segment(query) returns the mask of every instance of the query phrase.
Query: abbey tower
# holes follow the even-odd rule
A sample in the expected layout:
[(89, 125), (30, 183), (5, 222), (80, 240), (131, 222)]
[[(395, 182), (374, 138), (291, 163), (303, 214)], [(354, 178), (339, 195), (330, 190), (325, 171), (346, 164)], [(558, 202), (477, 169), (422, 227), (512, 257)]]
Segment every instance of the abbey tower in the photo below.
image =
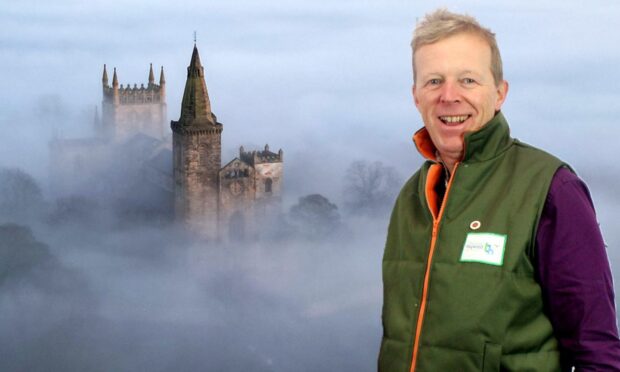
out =
[(136, 83), (132, 88), (129, 83), (125, 86), (120, 85), (115, 67), (113, 73), (112, 87), (108, 83), (108, 77), (105, 64), (102, 79), (103, 96), (102, 103), (102, 119), (98, 133), (100, 137), (110, 139), (116, 142), (121, 142), (138, 133), (142, 133), (157, 139), (163, 138), (167, 119), (167, 114), (164, 71), (162, 66), (160, 74), (159, 84), (155, 84), (153, 68), (151, 63), (149, 72), (148, 85), (141, 84), (139, 88)]
[(102, 80), (102, 114), (101, 121), (95, 111), (94, 136), (85, 138), (54, 138), (50, 143), (50, 168), (51, 182), (58, 195), (98, 195), (107, 204), (123, 200), (122, 204), (129, 208), (146, 208), (145, 215), (155, 210), (166, 220), (183, 225), (194, 234), (209, 241), (229, 241), (252, 240), (262, 235), (262, 231), (280, 210), (283, 174), (283, 151), (272, 152), (267, 144), (262, 150), (247, 151), (241, 146), (238, 155), (222, 166), (221, 139), (223, 128), (212, 111), (203, 68), (196, 45), (194, 45), (186, 80), (179, 120), (170, 122), (171, 134), (164, 124), (167, 120), (166, 97), (166, 83), (162, 67), (157, 85), (151, 64), (147, 86), (120, 85), (115, 67), (110, 87), (107, 68), (104, 64)]
[(195, 45), (187, 72), (187, 78), (181, 106), (181, 112), (179, 120), (170, 122), (173, 133), (173, 163), (174, 171), (173, 178), (175, 215), (188, 226), (191, 230), (198, 231), (207, 238), (214, 239), (218, 238), (218, 184), (218, 175), (221, 165), (221, 135), (223, 127), (212, 112), (204, 76), (204, 71)]
[(181, 222), (194, 232), (209, 240), (217, 240), (222, 241), (252, 239), (259, 235), (264, 223), (277, 214), (281, 201), (283, 161), (283, 151), (271, 152), (268, 145), (261, 151), (245, 151), (242, 146), (239, 151), (239, 155), (222, 167), (221, 162), (221, 137), (223, 126), (213, 114), (198, 50), (195, 44), (190, 63), (187, 69), (187, 77), (179, 120), (170, 122), (173, 133), (173, 179), (175, 219)]

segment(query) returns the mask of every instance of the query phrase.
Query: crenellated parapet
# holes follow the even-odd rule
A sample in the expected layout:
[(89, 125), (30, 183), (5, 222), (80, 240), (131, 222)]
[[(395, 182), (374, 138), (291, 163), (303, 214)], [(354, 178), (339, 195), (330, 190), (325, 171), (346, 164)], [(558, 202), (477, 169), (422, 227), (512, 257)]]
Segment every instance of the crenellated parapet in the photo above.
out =
[(263, 150), (248, 151), (246, 152), (243, 146), (240, 147), (239, 154), (239, 158), (245, 162), (251, 165), (266, 163), (272, 163), (283, 162), (283, 153), (282, 148), (276, 153), (270, 151), (268, 144), (266, 144)]
[(112, 87), (108, 83), (106, 65), (104, 65), (104, 70), (102, 79), (103, 91), (103, 99), (104, 103), (108, 103), (124, 105), (135, 105), (157, 103), (165, 103), (165, 81), (163, 67), (161, 69), (159, 84), (155, 84), (152, 64), (150, 64), (149, 79), (147, 86), (143, 84), (138, 85), (134, 83), (133, 86), (130, 84), (119, 84), (115, 67)]

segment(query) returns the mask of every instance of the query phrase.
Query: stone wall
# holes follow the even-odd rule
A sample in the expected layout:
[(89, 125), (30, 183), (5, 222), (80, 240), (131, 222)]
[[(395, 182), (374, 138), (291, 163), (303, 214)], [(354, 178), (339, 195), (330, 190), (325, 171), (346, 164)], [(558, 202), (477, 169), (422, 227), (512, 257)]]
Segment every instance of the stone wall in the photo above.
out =
[(175, 209), (177, 220), (185, 223), (190, 230), (208, 239), (216, 240), (218, 236), (218, 207), (219, 173), (221, 165), (221, 132), (179, 134), (175, 132), (173, 136), (173, 150)]
[(255, 197), (255, 171), (251, 166), (237, 158), (236, 158), (220, 170), (220, 236), (222, 240), (229, 241), (240, 241), (253, 239), (256, 235), (256, 227), (253, 208)]
[(167, 121), (167, 108), (165, 102), (133, 104), (122, 104), (114, 105), (113, 103), (103, 102), (103, 123), (105, 136), (112, 139), (116, 142), (121, 142), (138, 133), (143, 133), (158, 139), (163, 138), (165, 125)]

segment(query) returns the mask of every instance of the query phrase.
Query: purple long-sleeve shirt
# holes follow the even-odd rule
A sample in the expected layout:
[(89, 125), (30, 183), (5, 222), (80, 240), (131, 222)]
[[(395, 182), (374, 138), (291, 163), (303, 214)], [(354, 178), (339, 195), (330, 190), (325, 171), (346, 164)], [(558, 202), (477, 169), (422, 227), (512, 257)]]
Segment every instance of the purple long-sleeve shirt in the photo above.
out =
[(604, 242), (597, 222), (595, 213), (588, 189), (578, 177), (567, 169), (561, 168), (554, 175), (540, 221), (536, 238), (538, 259), (537, 266), (538, 278), (542, 288), (546, 307), (564, 356), (579, 371), (620, 371), (620, 342), (618, 335), (612, 278)]

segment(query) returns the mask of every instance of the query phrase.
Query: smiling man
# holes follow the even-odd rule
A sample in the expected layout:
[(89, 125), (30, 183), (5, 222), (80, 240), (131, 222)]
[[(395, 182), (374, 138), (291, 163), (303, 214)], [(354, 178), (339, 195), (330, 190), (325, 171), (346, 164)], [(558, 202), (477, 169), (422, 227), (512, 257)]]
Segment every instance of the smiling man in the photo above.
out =
[(508, 124), (500, 110), (509, 90), (503, 77), (501, 58), (494, 34), (471, 17), (438, 9), (417, 25), (412, 43), (414, 79), (413, 96), (425, 126), (413, 136), (419, 151), (427, 160), (405, 185), (398, 198), (391, 218), (383, 261), (384, 303), (382, 316), (384, 332), (379, 358), (379, 370), (386, 372), (445, 371), (544, 371), (620, 371), (620, 354), (612, 280), (604, 244), (587, 188), (568, 165), (553, 156), (510, 137)]

